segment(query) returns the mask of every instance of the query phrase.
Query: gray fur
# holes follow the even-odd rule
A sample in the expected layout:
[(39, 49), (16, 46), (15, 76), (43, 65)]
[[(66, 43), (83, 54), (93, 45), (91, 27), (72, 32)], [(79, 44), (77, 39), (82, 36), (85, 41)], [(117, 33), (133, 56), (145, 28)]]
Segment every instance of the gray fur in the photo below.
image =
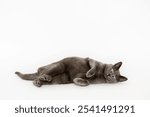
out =
[(121, 67), (122, 63), (122, 62), (117, 63), (113, 65), (111, 64), (105, 64), (89, 58), (72, 57), (68, 57), (59, 61), (42, 67), (38, 68), (37, 72), (32, 74), (23, 74), (19, 72), (15, 72), (18, 76), (25, 80), (33, 80), (33, 84), (38, 87), (42, 86), (44, 84), (63, 84), (74, 83), (77, 85), (82, 86), (86, 86), (90, 84), (91, 83), (95, 83), (94, 81), (101, 79), (108, 83), (112, 83), (125, 81), (128, 79), (125, 77), (120, 75), (119, 68)]

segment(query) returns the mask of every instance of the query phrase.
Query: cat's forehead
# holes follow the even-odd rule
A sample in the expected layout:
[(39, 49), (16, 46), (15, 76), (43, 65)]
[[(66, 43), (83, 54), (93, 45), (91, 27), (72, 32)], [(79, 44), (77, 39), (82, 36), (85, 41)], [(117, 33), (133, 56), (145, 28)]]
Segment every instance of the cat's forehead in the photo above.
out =
[(110, 71), (111, 70), (113, 66), (113, 64), (108, 64), (107, 67)]
[(105, 72), (112, 72), (110, 71), (114, 72), (112, 68), (114, 66), (111, 64), (107, 64), (105, 68)]

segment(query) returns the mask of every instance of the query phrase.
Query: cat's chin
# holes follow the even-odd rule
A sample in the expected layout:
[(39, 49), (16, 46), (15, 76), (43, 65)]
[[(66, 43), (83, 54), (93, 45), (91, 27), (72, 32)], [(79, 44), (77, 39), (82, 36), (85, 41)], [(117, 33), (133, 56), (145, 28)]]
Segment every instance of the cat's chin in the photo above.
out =
[(116, 81), (110, 81), (106, 80), (106, 83), (114, 84), (118, 82)]

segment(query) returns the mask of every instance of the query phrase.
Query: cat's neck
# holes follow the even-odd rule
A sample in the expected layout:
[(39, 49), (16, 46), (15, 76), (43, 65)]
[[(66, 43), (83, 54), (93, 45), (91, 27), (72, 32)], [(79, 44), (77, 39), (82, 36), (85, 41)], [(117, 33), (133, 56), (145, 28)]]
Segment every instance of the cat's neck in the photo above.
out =
[(109, 64), (104, 63), (101, 65), (102, 71), (102, 73), (105, 74), (105, 70), (108, 65)]
[(105, 69), (107, 66), (107, 64), (100, 62), (98, 62), (97, 68), (99, 72), (99, 74), (104, 74), (105, 70)]

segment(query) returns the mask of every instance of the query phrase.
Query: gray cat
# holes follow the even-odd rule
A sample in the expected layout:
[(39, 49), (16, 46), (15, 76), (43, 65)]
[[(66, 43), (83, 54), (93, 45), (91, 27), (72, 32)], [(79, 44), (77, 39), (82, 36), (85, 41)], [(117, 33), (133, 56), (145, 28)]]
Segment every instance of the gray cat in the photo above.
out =
[(122, 62), (119, 62), (113, 65), (111, 64), (105, 64), (89, 58), (72, 57), (68, 57), (56, 62), (39, 68), (37, 72), (32, 74), (23, 74), (19, 72), (15, 72), (17, 75), (23, 79), (28, 80), (33, 80), (33, 84), (38, 87), (42, 86), (44, 84), (63, 84), (74, 83), (77, 85), (82, 86), (86, 86), (90, 84), (91, 83), (95, 83), (95, 81), (102, 79), (107, 83), (113, 83), (125, 81), (128, 79), (120, 74), (119, 70), (120, 66), (121, 68)]

